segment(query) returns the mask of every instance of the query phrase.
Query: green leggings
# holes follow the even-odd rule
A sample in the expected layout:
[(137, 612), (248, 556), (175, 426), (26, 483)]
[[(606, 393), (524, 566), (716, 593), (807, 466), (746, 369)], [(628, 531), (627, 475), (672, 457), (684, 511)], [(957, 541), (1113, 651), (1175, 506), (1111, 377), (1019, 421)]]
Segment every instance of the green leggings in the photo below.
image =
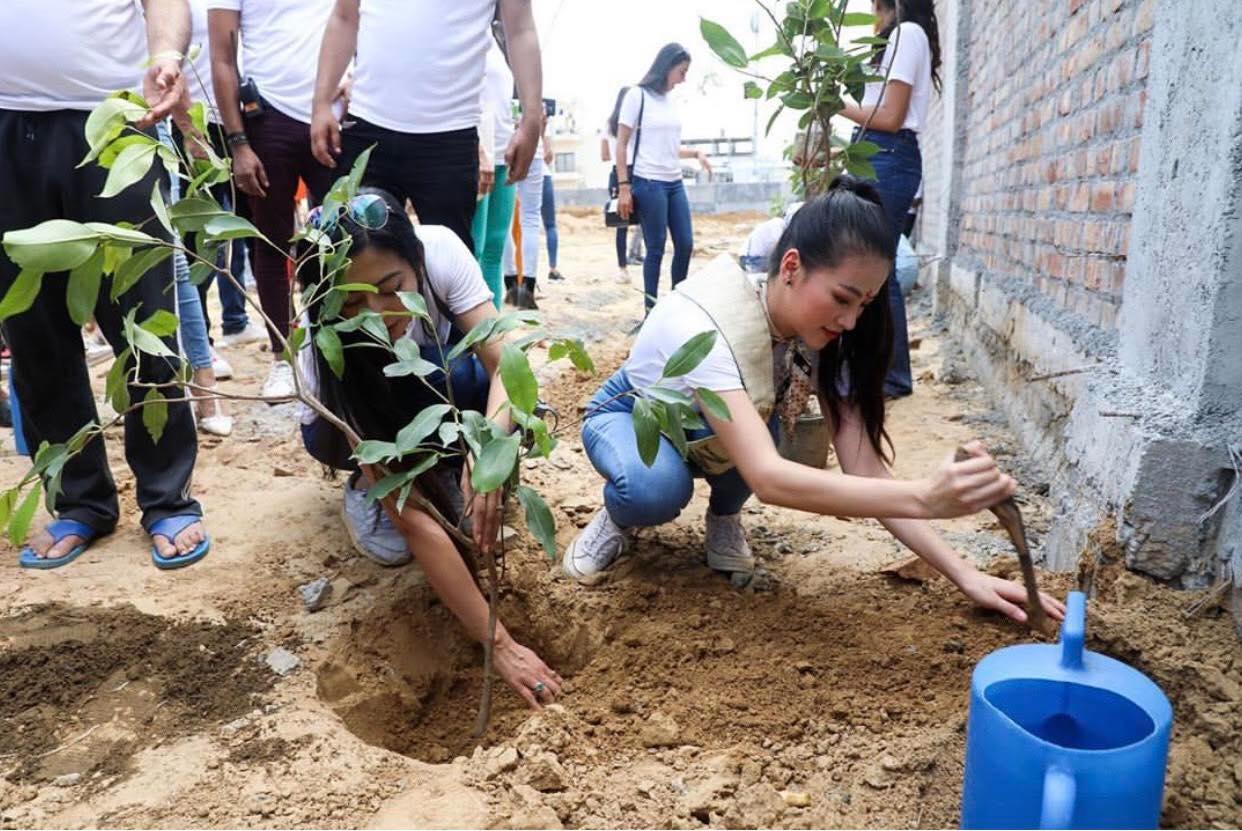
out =
[(495, 167), (495, 185), (492, 191), (481, 199), (477, 204), (472, 227), (472, 235), (475, 242), (475, 254), (480, 264), (484, 279), (493, 292), (495, 306), (500, 309), (503, 297), (502, 272), (502, 259), (506, 236), (510, 231), (516, 196), (516, 186), (506, 184), (507, 166), (502, 164)]

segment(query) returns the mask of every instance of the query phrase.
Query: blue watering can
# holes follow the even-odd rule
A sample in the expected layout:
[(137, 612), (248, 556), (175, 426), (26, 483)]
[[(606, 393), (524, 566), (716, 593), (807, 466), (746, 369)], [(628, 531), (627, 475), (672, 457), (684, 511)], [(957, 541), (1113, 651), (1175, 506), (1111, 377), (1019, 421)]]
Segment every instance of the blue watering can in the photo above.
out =
[(1069, 594), (1059, 645), (1031, 644), (1002, 648), (981, 660), (972, 676), (961, 820), (963, 828), (1156, 828), (1159, 820), (1173, 711), (1166, 696), (1149, 678), (1124, 663), (1084, 649), (1086, 597), (1080, 591)]

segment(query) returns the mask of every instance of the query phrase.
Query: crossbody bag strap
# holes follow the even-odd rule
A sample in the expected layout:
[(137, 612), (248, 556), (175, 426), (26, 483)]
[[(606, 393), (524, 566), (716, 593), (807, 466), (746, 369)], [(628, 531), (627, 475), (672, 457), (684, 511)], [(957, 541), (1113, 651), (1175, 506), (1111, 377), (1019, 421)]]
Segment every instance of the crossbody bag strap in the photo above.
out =
[(630, 160), (628, 164), (629, 170), (629, 178), (632, 183), (636, 161), (637, 160), (642, 137), (642, 129), (643, 117), (645, 106), (645, 92), (640, 85), (640, 110), (636, 127), (637, 133), (635, 140), (635, 145), (634, 158)]

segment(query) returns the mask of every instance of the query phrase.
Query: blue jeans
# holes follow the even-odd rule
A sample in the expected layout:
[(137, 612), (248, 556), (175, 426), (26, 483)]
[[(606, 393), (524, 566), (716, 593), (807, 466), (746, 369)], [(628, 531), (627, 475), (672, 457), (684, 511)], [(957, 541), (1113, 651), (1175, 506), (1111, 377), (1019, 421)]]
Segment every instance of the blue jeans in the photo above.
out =
[[(193, 369), (199, 370), (212, 367), (212, 358), (202, 304), (198, 291), (190, 281), (190, 270), (186, 255), (180, 250), (175, 250), (173, 260), (181, 347)], [(169, 204), (174, 204), (181, 199), (181, 180), (174, 174), (170, 176)], [(174, 146), (168, 122), (161, 122), (157, 127), (159, 138), (165, 145)]]
[[(458, 409), (486, 412), (488, 395), (490, 391), (490, 377), (481, 361), (472, 353), (468, 352), (454, 361), (449, 367), (454, 400)], [(347, 453), (338, 454), (334, 449), (343, 445), (333, 440), (336, 428), (319, 416), (313, 423), (302, 425), (301, 430), (304, 446), (311, 456), (322, 464), (338, 470), (355, 470), (357, 466)], [(438, 345), (432, 344), (420, 348), (420, 353), (423, 358), (437, 365), (443, 364)], [(437, 370), (426, 377), (427, 381), (443, 393), (447, 390), (443, 371)]]
[(682, 181), (667, 182), (633, 176), (632, 190), (634, 202), (637, 208), (647, 253), (643, 263), (644, 288), (646, 296), (645, 305), (647, 310), (653, 307), (657, 298), (662, 260), (667, 237), (670, 232), (673, 240), (672, 285), (675, 287), (686, 278), (693, 249), (693, 229), (688, 199)]
[[(893, 230), (893, 250), (895, 251), (908, 212), (921, 182), (921, 155), (916, 134), (908, 130), (890, 133), (869, 129), (863, 138), (880, 146), (880, 151), (870, 159), (876, 172), (877, 184), (885, 211)], [(886, 395), (899, 396), (912, 392), (913, 382), (910, 364), (906, 310), (904, 299), (894, 270), (888, 279), (889, 303), (893, 320), (893, 355), (883, 389)]]
[(543, 226), (545, 234), (549, 264), (551, 270), (557, 270), (559, 241), (556, 220), (555, 190), (551, 173), (546, 168), (543, 178), (541, 212)]
[[(544, 190), (542, 158), (537, 156), (532, 163), (526, 178), (516, 183), (519, 219), (522, 241), (522, 277), (536, 278), (538, 273), (540, 238), (540, 230), (543, 226), (542, 203)], [(504, 258), (504, 273), (514, 275), (518, 273), (512, 235), (508, 234), (505, 241)]]
[[(707, 475), (692, 462), (683, 459), (670, 441), (662, 435), (655, 462), (649, 468), (640, 458), (631, 414), (635, 400), (631, 395), (609, 400), (633, 388), (623, 368), (609, 378), (590, 403), (582, 431), (585, 450), (593, 466), (605, 478), (604, 505), (613, 521), (622, 528), (647, 527), (659, 525), (674, 520), (691, 500), (694, 478), (705, 478), (710, 488), (709, 508), (718, 516), (736, 515), (753, 493), (736, 468), (719, 475)], [(712, 435), (709, 430), (694, 432), (690, 437), (696, 439)]]

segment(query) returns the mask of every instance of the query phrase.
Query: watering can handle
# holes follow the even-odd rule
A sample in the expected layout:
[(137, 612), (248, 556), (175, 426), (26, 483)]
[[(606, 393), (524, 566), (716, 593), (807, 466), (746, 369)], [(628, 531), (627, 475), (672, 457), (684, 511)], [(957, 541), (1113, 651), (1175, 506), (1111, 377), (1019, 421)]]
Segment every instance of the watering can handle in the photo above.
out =
[(1069, 592), (1065, 617), (1060, 632), (1061, 649), (1060, 666), (1066, 669), (1082, 669), (1085, 634), (1085, 616), (1086, 596), (1081, 592)]
[(1071, 773), (1059, 767), (1049, 767), (1045, 772), (1039, 828), (1044, 829), (1065, 829), (1070, 827), (1076, 800), (1076, 781)]

